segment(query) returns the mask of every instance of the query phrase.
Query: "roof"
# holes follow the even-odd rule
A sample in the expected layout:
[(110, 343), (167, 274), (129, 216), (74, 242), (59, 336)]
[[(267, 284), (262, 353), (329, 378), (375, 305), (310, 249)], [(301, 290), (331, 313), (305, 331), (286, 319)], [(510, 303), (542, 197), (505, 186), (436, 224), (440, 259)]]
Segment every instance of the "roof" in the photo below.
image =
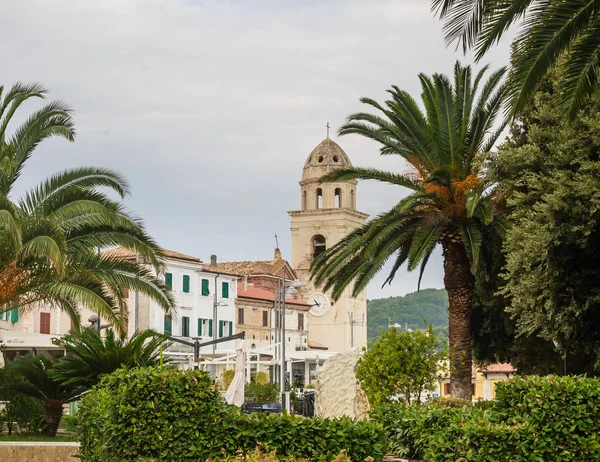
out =
[[(237, 298), (247, 298), (257, 300), (263, 300), (271, 302), (275, 302), (275, 296), (274, 292), (258, 287), (250, 286), (245, 290), (240, 290), (238, 286)], [(310, 305), (306, 303), (299, 300), (295, 299), (286, 298), (285, 303), (287, 304), (294, 305), (307, 312), (310, 308)]]
[(308, 342), (308, 344), (309, 348), (327, 350), (328, 348), (328, 347), (315, 341), (309, 339)]
[(202, 268), (202, 272), (206, 272), (210, 273), (237, 277), (241, 278), (245, 275), (236, 273), (229, 271), (225, 271), (218, 268), (213, 267), (209, 265), (203, 265)]
[(513, 373), (517, 370), (509, 363), (498, 363), (496, 364), (492, 364), (481, 368), (480, 372), (485, 373), (495, 373), (493, 372), (502, 373)]
[[(273, 276), (277, 275), (288, 262), (283, 259), (275, 259), (270, 261), (265, 260), (230, 262), (217, 263), (216, 266), (204, 266), (203, 270), (235, 275), (269, 275)], [(290, 265), (290, 269), (293, 273), (293, 270)]]
[[(166, 249), (161, 249), (163, 253), (165, 259), (170, 259), (183, 261), (195, 263), (201, 263), (201, 259), (196, 257), (191, 256), (181, 253)], [(117, 247), (103, 252), (104, 254), (117, 257), (134, 260), (136, 255), (135, 251), (131, 249), (123, 247)]]
[(302, 180), (317, 179), (334, 169), (342, 167), (351, 167), (352, 165), (345, 151), (334, 141), (327, 137), (309, 155), (305, 163), (302, 176)]

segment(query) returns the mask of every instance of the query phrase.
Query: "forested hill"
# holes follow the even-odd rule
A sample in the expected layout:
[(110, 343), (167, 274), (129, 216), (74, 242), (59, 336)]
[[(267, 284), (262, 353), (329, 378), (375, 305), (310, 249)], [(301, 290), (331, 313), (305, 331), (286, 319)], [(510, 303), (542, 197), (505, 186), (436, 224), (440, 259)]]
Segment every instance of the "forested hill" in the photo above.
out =
[[(443, 289), (423, 289), (423, 290), (402, 296), (379, 299), (369, 300), (367, 305), (368, 315), (367, 313), (368, 341), (373, 340), (379, 336), (382, 330), (387, 329), (390, 319), (392, 324), (397, 323), (403, 326), (408, 325), (412, 330), (425, 328), (429, 323), (436, 327), (448, 327), (448, 315), (447, 311), (448, 303), (447, 292)], [(425, 317), (425, 323), (422, 322)]]

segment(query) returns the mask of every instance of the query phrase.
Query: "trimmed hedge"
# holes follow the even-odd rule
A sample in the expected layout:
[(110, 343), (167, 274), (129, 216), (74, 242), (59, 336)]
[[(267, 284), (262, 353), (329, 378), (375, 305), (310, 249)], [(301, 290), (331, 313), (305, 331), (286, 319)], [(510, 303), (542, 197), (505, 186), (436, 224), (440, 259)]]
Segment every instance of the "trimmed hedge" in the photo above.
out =
[(420, 457), (430, 462), (478, 461), (513, 462), (538, 461), (576, 462), (600, 460), (600, 380), (580, 377), (546, 377), (528, 376), (497, 384), (497, 400), (492, 403), (461, 408), (444, 409), (437, 405), (403, 407), (399, 406), (391, 410), (378, 410), (373, 413), (373, 418), (380, 421), (387, 430), (387, 446), (391, 451), (414, 457)]
[(355, 422), (349, 419), (307, 419), (291, 416), (270, 416), (259, 414), (246, 415), (222, 402), (216, 386), (205, 372), (197, 371), (182, 372), (155, 368), (140, 368), (129, 370), (120, 370), (106, 376), (80, 404), (78, 412), (81, 443), (80, 452), (83, 461), (99, 461), (106, 462), (144, 459), (195, 461), (251, 452), (258, 446), (283, 457), (304, 458), (315, 461), (331, 461), (344, 450), (352, 460), (363, 461), (368, 455), (379, 461), (383, 458), (382, 429), (376, 422)]

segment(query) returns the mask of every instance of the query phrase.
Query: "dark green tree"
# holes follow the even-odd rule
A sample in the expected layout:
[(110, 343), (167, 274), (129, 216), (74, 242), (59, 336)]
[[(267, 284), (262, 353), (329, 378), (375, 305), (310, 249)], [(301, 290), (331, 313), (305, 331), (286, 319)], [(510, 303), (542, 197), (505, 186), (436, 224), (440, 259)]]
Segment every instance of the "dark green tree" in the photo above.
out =
[(56, 360), (50, 372), (50, 376), (55, 380), (65, 385), (79, 385), (88, 390), (98, 383), (103, 375), (111, 373), (122, 367), (142, 367), (159, 365), (161, 358), (161, 348), (165, 347), (167, 342), (166, 337), (151, 330), (142, 330), (135, 332), (130, 339), (116, 336), (112, 329), (106, 330), (105, 335), (101, 337), (95, 328), (85, 328), (78, 332), (72, 332), (54, 341), (56, 344), (65, 349), (66, 356)]
[[(504, 198), (511, 225), (505, 236), (502, 259), (495, 258), (502, 269), (496, 266), (495, 275), (487, 279), (489, 286), (476, 295), (476, 305), (487, 311), (482, 317), (483, 334), (496, 331), (491, 337), (497, 339), (498, 345), (487, 345), (488, 353), (481, 351), (483, 357), (489, 357), (494, 350), (510, 360), (523, 371), (546, 372), (562, 372), (565, 360), (568, 373), (597, 373), (600, 344), (600, 289), (597, 282), (600, 277), (600, 98), (596, 92), (584, 106), (573, 123), (567, 125), (562, 122), (558, 95), (562, 90), (559, 72), (554, 70), (541, 84), (531, 103), (527, 106), (513, 125), (507, 142), (500, 148), (490, 164), (490, 172), (498, 184), (498, 191)], [(484, 345), (476, 338), (476, 345)]]
[(340, 134), (358, 134), (374, 140), (381, 145), (382, 155), (398, 155), (407, 163), (410, 170), (407, 175), (367, 168), (339, 168), (326, 175), (321, 181), (338, 181), (358, 179), (374, 179), (410, 189), (412, 193), (398, 202), (393, 208), (358, 228), (314, 260), (312, 267), (313, 278), (337, 299), (348, 286), (352, 285), (352, 294), (358, 295), (392, 256), (396, 258), (386, 282), (391, 282), (400, 267), (406, 264), (409, 271), (420, 267), (421, 275), (434, 248), (440, 243), (444, 258), (444, 284), (449, 299), (449, 334), (452, 396), (460, 398), (471, 398), (472, 351), (470, 323), (475, 270), (482, 264), (488, 237), (504, 229), (494, 210), (493, 193), (482, 169), (487, 154), (504, 128), (502, 123), (494, 130), (502, 106), (503, 92), (501, 85), (504, 69), (496, 71), (484, 82), (485, 68), (473, 77), (471, 69), (456, 62), (453, 81), (442, 74), (420, 75), (424, 112), (410, 95), (396, 87), (389, 90), (391, 98), (382, 105), (369, 98), (363, 98), (362, 102), (377, 110), (377, 114), (363, 112), (352, 115), (340, 130)]
[(514, 115), (524, 109), (544, 76), (557, 66), (561, 67), (562, 75), (560, 81), (561, 92), (555, 96), (560, 103), (556, 109), (560, 114), (567, 113), (573, 120), (584, 103), (590, 98), (597, 87), (600, 74), (600, 2), (596, 0), (548, 0), (544, 1), (528, 0), (501, 1), (493, 0), (432, 0), (432, 7), (445, 22), (444, 29), (448, 43), (457, 42), (466, 50), (474, 48), (476, 59), (481, 59), (491, 47), (495, 45), (513, 24), (520, 23), (521, 27), (513, 45), (514, 50), (508, 87), (508, 96)]

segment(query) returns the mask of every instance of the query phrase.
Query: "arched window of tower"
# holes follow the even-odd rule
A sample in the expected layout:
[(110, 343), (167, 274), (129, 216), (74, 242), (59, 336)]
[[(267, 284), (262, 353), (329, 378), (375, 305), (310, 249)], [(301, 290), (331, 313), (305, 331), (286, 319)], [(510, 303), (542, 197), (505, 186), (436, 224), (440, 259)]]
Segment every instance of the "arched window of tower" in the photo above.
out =
[(336, 188), (335, 191), (335, 207), (337, 208), (341, 208), (342, 206), (342, 192), (341, 188)]
[(317, 209), (321, 209), (323, 205), (323, 195), (322, 190), (321, 188), (317, 188), (316, 191), (316, 207)]
[(305, 190), (303, 191), (302, 200), (302, 210), (306, 210), (307, 208), (307, 191)]
[(356, 208), (355, 195), (354, 190), (351, 190), (350, 193), (350, 205), (353, 210), (357, 209)]
[(326, 250), (326, 241), (324, 236), (320, 235), (316, 235), (312, 238), (313, 258), (315, 258)]

